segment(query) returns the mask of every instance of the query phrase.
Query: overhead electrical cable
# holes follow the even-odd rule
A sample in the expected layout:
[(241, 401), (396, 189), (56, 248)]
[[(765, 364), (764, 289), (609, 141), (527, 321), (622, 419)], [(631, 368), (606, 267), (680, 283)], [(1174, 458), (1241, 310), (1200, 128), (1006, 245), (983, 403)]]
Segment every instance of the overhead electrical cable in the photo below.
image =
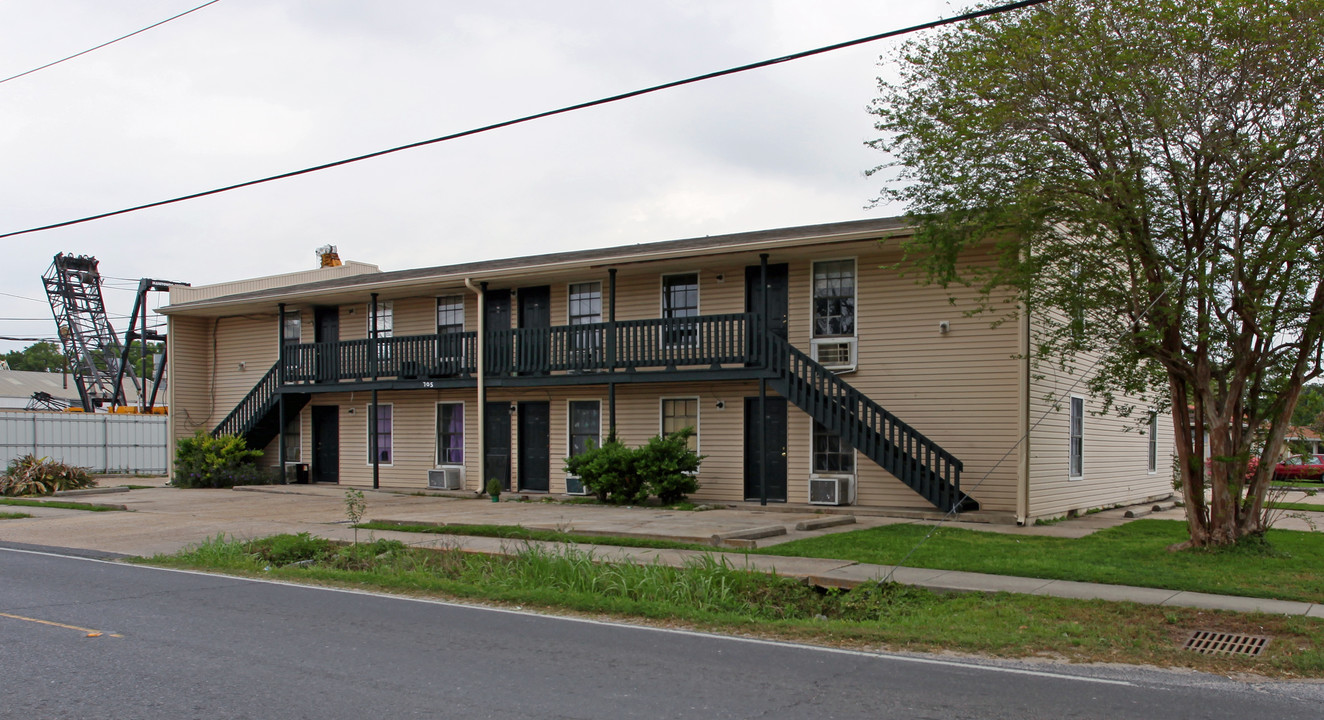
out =
[(119, 37), (83, 51), (0, 80), (0, 84), (11, 81), (95, 51), (147, 31), (216, 3), (221, 0), (211, 0), (201, 5), (128, 34)]
[(547, 111), (336, 161), (200, 192), (53, 224), (0, 234), (1, 239), (69, 226), (218, 194), (247, 187), (321, 171), (394, 153), (475, 135), (558, 115), (616, 102), (669, 89), (784, 63), (834, 51), (947, 25), (1008, 12), (1047, 3), (1053, 0), (1022, 0), (912, 26), (766, 60), (717, 71)]
[(0, 292), (0, 295), (36, 302), (45, 304), (49, 301), (46, 300), (40, 300), (28, 297), (10, 293), (4, 292)]

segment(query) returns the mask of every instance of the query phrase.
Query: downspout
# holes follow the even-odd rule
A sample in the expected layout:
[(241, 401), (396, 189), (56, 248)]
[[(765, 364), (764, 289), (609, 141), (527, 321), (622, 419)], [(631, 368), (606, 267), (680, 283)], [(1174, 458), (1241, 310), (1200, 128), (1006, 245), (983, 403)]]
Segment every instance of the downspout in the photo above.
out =
[(608, 334), (606, 340), (608, 375), (609, 437), (615, 437), (617, 425), (616, 384), (614, 378), (616, 363), (616, 302), (617, 268), (609, 268), (609, 299)]
[(278, 303), (278, 351), (277, 355), (276, 388), (278, 407), (278, 419), (279, 427), (278, 442), (279, 484), (284, 485), (288, 483), (286, 468), (287, 449), (286, 428), (288, 422), (287, 413), (286, 397), (283, 392), (285, 365), (285, 339), (286, 303)]
[(485, 454), (485, 406), (486, 402), (485, 387), (484, 337), (485, 333), (485, 296), (486, 282), (482, 283), (482, 287), (476, 287), (470, 278), (466, 277), (463, 284), (477, 296), (477, 313), (476, 356), (475, 360), (477, 375), (477, 443), (478, 493), (482, 492), (485, 485), (483, 474)]

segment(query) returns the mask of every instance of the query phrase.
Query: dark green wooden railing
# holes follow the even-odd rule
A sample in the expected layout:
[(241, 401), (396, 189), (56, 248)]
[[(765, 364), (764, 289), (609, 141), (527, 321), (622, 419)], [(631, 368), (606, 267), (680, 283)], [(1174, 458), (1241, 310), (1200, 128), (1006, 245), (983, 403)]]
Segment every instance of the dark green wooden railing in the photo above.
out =
[(936, 507), (943, 511), (976, 509), (979, 505), (960, 490), (961, 461), (823, 366), (779, 336), (767, 334), (769, 368), (776, 374), (769, 382), (771, 387), (807, 413), (816, 421), (843, 438), (859, 451), (910, 487)]
[[(638, 320), (540, 328), (512, 329), (485, 333), (486, 372), (491, 376), (531, 375), (706, 366), (757, 364), (761, 345), (751, 342), (754, 314), (740, 313), (682, 318)], [(284, 384), (329, 383), (374, 379), (467, 377), (477, 374), (477, 336), (476, 332), (435, 335), (398, 336), (376, 340), (377, 366), (373, 372), (373, 341), (364, 339), (325, 343), (287, 344), (283, 378)]]
[(213, 436), (226, 435), (246, 436), (259, 423), (267, 416), (276, 405), (277, 373), (277, 365), (273, 365), (248, 394), (212, 432)]

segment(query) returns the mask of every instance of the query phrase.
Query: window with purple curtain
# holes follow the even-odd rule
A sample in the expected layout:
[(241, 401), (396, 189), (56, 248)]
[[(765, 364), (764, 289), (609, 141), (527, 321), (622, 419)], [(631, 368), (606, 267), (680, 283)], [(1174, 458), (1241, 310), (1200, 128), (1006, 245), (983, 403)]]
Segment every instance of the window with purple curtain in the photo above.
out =
[(436, 433), (437, 465), (464, 465), (464, 415), (462, 403), (439, 403), (437, 407)]
[(377, 405), (377, 439), (376, 446), (377, 458), (381, 464), (392, 464), (392, 448), (392, 405)]

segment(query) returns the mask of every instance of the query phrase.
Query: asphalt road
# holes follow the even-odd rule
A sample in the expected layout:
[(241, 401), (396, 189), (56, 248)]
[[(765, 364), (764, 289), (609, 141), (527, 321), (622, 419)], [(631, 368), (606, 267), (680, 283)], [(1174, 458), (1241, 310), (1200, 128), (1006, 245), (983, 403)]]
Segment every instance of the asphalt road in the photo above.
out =
[(1318, 718), (1324, 705), (1324, 690), (1316, 683), (1243, 684), (1205, 675), (1136, 669), (981, 663), (933, 657), (858, 653), (535, 615), (429, 601), (180, 572), (0, 548), (0, 718), (45, 719), (311, 718), (320, 720), (396, 718), (1108, 718)]

